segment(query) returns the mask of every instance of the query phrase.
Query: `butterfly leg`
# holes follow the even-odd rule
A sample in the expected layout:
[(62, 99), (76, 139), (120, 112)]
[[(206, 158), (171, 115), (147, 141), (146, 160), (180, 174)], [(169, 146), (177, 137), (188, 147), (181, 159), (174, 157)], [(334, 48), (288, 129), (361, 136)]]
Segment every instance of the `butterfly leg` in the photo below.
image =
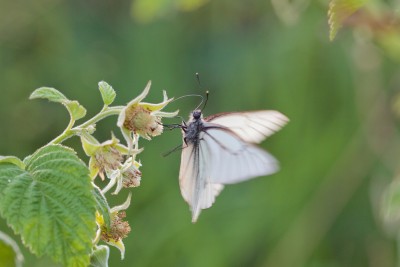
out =
[(162, 126), (169, 130), (172, 130), (178, 128), (182, 128), (182, 125), (180, 124), (162, 124)]

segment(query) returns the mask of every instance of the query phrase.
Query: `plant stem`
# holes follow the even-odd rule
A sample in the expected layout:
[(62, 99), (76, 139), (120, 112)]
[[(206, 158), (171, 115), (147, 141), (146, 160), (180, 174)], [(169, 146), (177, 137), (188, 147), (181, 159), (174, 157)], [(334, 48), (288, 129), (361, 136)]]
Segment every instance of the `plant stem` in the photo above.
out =
[(59, 144), (77, 134), (82, 131), (81, 130), (86, 128), (91, 125), (109, 116), (113, 115), (117, 115), (121, 112), (124, 107), (122, 106), (117, 106), (113, 107), (108, 107), (104, 108), (97, 114), (93, 117), (87, 121), (73, 128), (72, 127), (75, 122), (72, 118), (69, 124), (65, 130), (58, 136), (52, 140), (49, 144)]

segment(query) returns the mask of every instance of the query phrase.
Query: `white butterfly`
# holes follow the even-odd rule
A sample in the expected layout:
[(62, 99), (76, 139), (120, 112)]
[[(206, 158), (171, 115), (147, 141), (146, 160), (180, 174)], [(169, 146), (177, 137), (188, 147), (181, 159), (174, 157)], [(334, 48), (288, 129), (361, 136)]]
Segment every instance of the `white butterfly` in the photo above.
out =
[(243, 112), (221, 113), (203, 119), (201, 110), (194, 110), (191, 115), (189, 122), (181, 126), (183, 134), (183, 144), (179, 179), (182, 196), (189, 205), (192, 213), (192, 222), (196, 222), (201, 211), (212, 206), (216, 197), (221, 191), (225, 184), (231, 184), (236, 183), (260, 176), (268, 175), (276, 172), (279, 168), (277, 160), (271, 155), (255, 145), (274, 133), (288, 122), (288, 118), (279, 112), (270, 110)]

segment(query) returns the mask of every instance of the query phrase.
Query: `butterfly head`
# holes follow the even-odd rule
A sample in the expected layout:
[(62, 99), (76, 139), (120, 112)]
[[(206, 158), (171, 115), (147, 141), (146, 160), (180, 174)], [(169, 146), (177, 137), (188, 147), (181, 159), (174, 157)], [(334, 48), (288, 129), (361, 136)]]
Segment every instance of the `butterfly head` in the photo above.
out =
[(201, 118), (202, 114), (201, 110), (197, 109), (198, 110), (194, 110), (192, 113), (193, 119), (197, 120)]

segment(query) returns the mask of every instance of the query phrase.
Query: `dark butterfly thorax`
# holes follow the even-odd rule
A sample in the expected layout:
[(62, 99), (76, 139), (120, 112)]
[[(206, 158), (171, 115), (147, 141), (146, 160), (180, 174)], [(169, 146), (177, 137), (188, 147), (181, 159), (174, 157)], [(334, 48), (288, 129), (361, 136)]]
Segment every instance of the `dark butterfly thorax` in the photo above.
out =
[(202, 130), (203, 132), (204, 126), (203, 121), (201, 117), (202, 115), (201, 111), (200, 110), (196, 110), (192, 112), (192, 119), (191, 119), (186, 127), (182, 128), (184, 132), (184, 140), (186, 144), (192, 144), (197, 145), (199, 141), (199, 135)]

